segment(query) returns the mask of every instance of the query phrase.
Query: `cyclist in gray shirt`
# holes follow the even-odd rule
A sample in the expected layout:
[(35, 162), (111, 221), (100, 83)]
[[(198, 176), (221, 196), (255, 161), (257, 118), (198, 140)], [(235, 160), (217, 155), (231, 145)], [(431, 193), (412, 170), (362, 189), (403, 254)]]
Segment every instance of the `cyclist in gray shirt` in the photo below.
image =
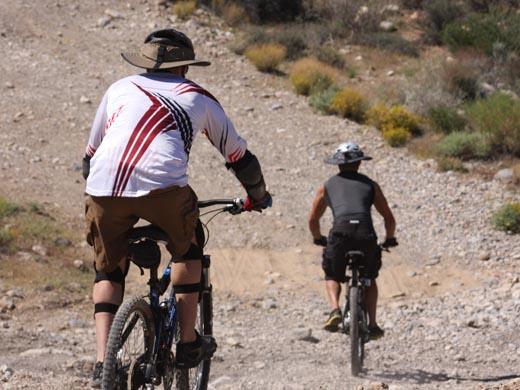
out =
[[(324, 246), (322, 266), (325, 273), (326, 289), (332, 310), (324, 326), (327, 331), (337, 331), (342, 316), (339, 303), (342, 282), (346, 282), (346, 252), (359, 249), (365, 253), (365, 261), (360, 270), (361, 276), (372, 280), (372, 284), (366, 289), (365, 301), (369, 318), (369, 329), (371, 340), (384, 336), (384, 331), (377, 325), (376, 314), (378, 291), (376, 281), (381, 265), (381, 250), (377, 242), (377, 236), (373, 226), (370, 207), (374, 206), (384, 219), (386, 238), (382, 246), (387, 247), (396, 246), (397, 242), (394, 236), (395, 230), (395, 219), (378, 184), (366, 176), (358, 172), (362, 160), (371, 160), (355, 143), (342, 143), (337, 149), (334, 155), (324, 161), (329, 164), (338, 165), (339, 173), (331, 177), (318, 190), (312, 206), (309, 222), (309, 228), (313, 237), (314, 244)], [(327, 207), (331, 208), (334, 220), (328, 238), (322, 235), (320, 229), (320, 220)]]

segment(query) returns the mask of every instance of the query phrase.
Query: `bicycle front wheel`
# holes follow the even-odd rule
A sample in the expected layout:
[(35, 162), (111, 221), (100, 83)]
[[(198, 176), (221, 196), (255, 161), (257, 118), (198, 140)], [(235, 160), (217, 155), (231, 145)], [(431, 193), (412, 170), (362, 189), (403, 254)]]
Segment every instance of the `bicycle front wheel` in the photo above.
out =
[[(177, 390), (206, 390), (208, 385), (211, 361), (210, 359), (201, 362), (196, 368), (177, 370), (176, 381), (176, 386)], [(211, 286), (202, 292), (202, 296), (198, 306), (197, 331), (202, 335), (212, 335), (213, 322), (212, 317), (212, 301)]]
[(150, 361), (153, 348), (154, 337), (154, 319), (149, 305), (144, 299), (137, 297), (125, 301), (115, 315), (109, 334), (103, 367), (102, 390), (121, 390), (145, 389), (146, 366)]
[(364, 344), (360, 332), (360, 319), (362, 314), (361, 312), (359, 295), (361, 292), (359, 287), (350, 287), (349, 292), (349, 302), (351, 318), (350, 325), (350, 347), (351, 351), (350, 355), (351, 359), (351, 373), (353, 376), (357, 376), (361, 370), (362, 362), (364, 351)]

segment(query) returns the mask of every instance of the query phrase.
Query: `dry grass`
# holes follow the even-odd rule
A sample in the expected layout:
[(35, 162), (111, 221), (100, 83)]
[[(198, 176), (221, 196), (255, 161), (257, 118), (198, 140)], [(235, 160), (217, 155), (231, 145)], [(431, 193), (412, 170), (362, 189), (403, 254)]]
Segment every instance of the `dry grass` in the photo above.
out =
[(249, 22), (249, 18), (245, 9), (240, 5), (235, 3), (231, 3), (224, 6), (222, 12), (222, 16), (228, 25), (233, 26), (237, 26)]
[(273, 72), (284, 59), (287, 51), (285, 47), (276, 43), (270, 43), (266, 44), (256, 45), (247, 48), (244, 54), (253, 64), (257, 69), (263, 72)]
[(186, 19), (190, 17), (195, 11), (197, 7), (197, 4), (195, 0), (189, 0), (187, 1), (180, 1), (173, 5), (172, 10), (175, 15), (181, 19), (185, 20)]
[(311, 57), (305, 57), (294, 63), (290, 73), (290, 80), (295, 90), (298, 94), (307, 95), (317, 91), (324, 90), (334, 84), (338, 76), (337, 72), (334, 68)]
[(349, 87), (347, 87), (337, 93), (331, 101), (331, 111), (341, 116), (347, 118), (360, 122), (364, 121), (365, 112), (367, 107), (367, 103), (364, 97), (359, 91)]

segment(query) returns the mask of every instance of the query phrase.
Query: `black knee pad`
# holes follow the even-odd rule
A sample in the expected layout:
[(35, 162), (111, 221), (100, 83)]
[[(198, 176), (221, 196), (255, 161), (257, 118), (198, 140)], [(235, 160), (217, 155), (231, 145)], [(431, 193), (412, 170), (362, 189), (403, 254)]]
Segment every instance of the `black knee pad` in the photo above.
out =
[(203, 253), (203, 252), (200, 246), (196, 244), (192, 243), (191, 243), (189, 248), (187, 252), (179, 258), (175, 258), (173, 262), (182, 262), (188, 260), (198, 260), (202, 259)]
[(94, 314), (99, 313), (108, 313), (115, 314), (120, 306), (118, 305), (110, 303), (101, 302), (103, 303), (98, 303), (94, 304)]
[(112, 282), (119, 283), (121, 284), (124, 280), (126, 275), (123, 272), (120, 268), (121, 267), (117, 267), (114, 271), (110, 272), (101, 272), (96, 270), (96, 273), (94, 283), (97, 283), (101, 281), (107, 280)]
[(189, 284), (177, 285), (173, 285), (174, 292), (183, 294), (184, 293), (200, 293), (201, 289), (201, 284), (200, 282), (198, 283)]

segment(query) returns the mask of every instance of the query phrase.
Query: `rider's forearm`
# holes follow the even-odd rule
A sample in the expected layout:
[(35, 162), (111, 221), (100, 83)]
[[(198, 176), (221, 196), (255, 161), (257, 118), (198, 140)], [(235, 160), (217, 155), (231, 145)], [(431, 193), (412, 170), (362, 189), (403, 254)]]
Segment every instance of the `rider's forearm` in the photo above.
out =
[(226, 163), (226, 167), (233, 172), (245, 189), (249, 197), (256, 201), (260, 200), (266, 196), (266, 187), (259, 161), (249, 150), (246, 150), (244, 156), (238, 161), (231, 163)]
[(322, 236), (321, 234), (320, 223), (319, 219), (310, 218), (309, 221), (309, 228), (312, 235), (313, 239), (318, 239)]
[(386, 238), (394, 238), (395, 236), (396, 223), (394, 218), (393, 215), (389, 216), (390, 217), (385, 218), (384, 222), (386, 234)]

